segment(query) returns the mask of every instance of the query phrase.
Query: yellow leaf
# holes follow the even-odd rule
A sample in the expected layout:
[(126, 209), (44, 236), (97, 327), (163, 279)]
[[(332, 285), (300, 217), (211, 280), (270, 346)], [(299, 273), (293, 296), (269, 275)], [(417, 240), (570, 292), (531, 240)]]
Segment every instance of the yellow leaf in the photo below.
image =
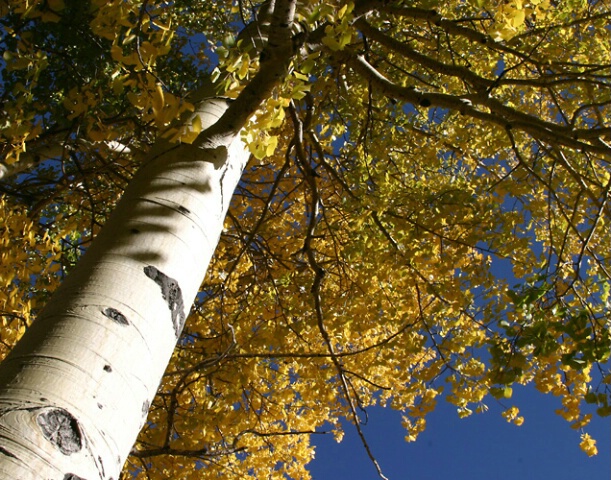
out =
[(276, 148), (278, 144), (278, 137), (276, 136), (273, 136), (269, 137), (268, 142), (266, 146), (266, 151), (265, 149), (266, 156), (270, 156), (274, 153)]
[(514, 15), (510, 22), (514, 27), (519, 27), (523, 25), (525, 20), (525, 10), (521, 9), (515, 11)]
[(153, 91), (152, 105), (153, 113), (157, 118), (163, 109), (165, 103), (164, 98), (164, 93), (161, 85), (157, 84), (154, 93)]
[(183, 131), (173, 137), (170, 141), (179, 141), (183, 143), (192, 144), (195, 140), (201, 131), (202, 127), (201, 118), (197, 115), (193, 118), (191, 126), (187, 131)]
[(111, 48), (111, 55), (114, 61), (121, 62), (123, 58), (123, 51), (121, 47), (117, 45), (113, 45)]
[(64, 0), (47, 0), (47, 3), (50, 9), (57, 12), (62, 10), (65, 8), (65, 4)]
[(197, 135), (202, 131), (202, 127), (201, 118), (198, 114), (193, 118), (191, 131)]
[(243, 79), (247, 76), (249, 69), (249, 58), (247, 55), (243, 56), (242, 57), (242, 61), (239, 69), (236, 74), (239, 79)]
[(117, 95), (123, 92), (124, 89), (124, 85), (123, 80), (121, 77), (117, 77), (113, 79), (112, 84), (113, 93)]
[(49, 22), (56, 23), (60, 21), (61, 20), (61, 16), (60, 16), (54, 12), (50, 11), (44, 11), (41, 16), (41, 20), (44, 22)]
[(597, 454), (598, 450), (596, 446), (596, 441), (589, 434), (585, 433), (581, 435), (581, 439), (580, 448), (589, 456), (593, 456)]
[(148, 41), (144, 41), (140, 46), (140, 50), (142, 57), (146, 60), (151, 58), (158, 55), (158, 51), (157, 47), (150, 42)]

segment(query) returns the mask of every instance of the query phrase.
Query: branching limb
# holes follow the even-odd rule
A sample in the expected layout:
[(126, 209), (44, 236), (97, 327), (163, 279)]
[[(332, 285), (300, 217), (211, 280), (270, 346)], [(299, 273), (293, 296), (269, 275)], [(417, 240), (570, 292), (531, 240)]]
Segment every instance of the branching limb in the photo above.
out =
[(608, 133), (608, 128), (589, 130), (588, 132), (576, 131), (569, 127), (551, 123), (521, 112), (504, 105), (499, 101), (490, 97), (486, 92), (459, 96), (433, 92), (425, 92), (412, 87), (403, 87), (389, 80), (376, 69), (361, 55), (357, 55), (348, 62), (353, 69), (371, 83), (383, 94), (389, 97), (424, 107), (436, 107), (448, 109), (459, 112), (463, 115), (485, 122), (498, 125), (505, 129), (512, 128), (526, 132), (535, 138), (552, 145), (563, 145), (577, 150), (611, 157), (611, 148), (599, 142), (588, 143), (579, 139), (582, 137), (597, 138)]
[(276, 0), (275, 3), (268, 34), (268, 42), (261, 53), (259, 70), (221, 117), (215, 124), (200, 134), (193, 144), (195, 147), (226, 145), (228, 137), (232, 137), (240, 132), (250, 118), (271, 94), (273, 90), (287, 75), (291, 61), (296, 52), (291, 41), (291, 30), (295, 12), (296, 0)]
[(314, 300), (314, 309), (319, 331), (328, 350), (331, 359), (337, 371), (343, 396), (348, 404), (353, 423), (364, 447), (380, 478), (387, 480), (371, 449), (362, 429), (354, 398), (344, 369), (335, 350), (331, 339), (324, 324), (324, 315), (322, 305), (321, 293), (322, 283), (326, 272), (317, 260), (312, 241), (315, 237), (315, 230), (320, 217), (318, 210), (322, 204), (316, 178), (316, 174), (305, 155), (303, 144), (303, 124), (297, 115), (294, 106), (290, 110), (295, 129), (295, 133), (293, 141), (296, 153), (296, 160), (300, 169), (304, 175), (310, 191), (310, 205), (303, 250), (308, 260), (309, 267), (314, 273), (314, 278), (311, 289), (311, 293)]

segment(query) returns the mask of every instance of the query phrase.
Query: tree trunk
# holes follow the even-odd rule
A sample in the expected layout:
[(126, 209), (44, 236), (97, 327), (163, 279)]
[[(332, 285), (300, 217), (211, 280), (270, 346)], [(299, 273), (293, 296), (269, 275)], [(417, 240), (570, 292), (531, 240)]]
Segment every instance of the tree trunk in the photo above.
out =
[[(124, 462), (147, 416), (148, 410), (201, 283), (223, 227), (224, 217), (248, 156), (237, 134), (216, 137), (229, 139), (228, 145), (207, 142), (205, 147), (161, 143), (154, 147), (148, 161), (133, 179), (113, 214), (90, 248), (15, 348), (0, 366), (0, 478), (5, 479), (43, 479), (47, 480), (88, 479), (117, 479)], [(224, 99), (211, 99), (203, 103), (199, 113), (204, 129), (213, 124), (228, 107)]]

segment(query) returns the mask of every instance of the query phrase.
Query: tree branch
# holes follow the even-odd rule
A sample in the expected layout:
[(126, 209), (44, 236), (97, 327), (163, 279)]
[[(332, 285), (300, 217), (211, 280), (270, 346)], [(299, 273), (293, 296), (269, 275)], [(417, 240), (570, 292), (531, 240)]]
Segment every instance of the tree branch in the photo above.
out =
[[(441, 93), (425, 92), (413, 87), (403, 87), (389, 80), (378, 71), (361, 55), (357, 55), (348, 61), (349, 66), (371, 83), (383, 94), (394, 99), (399, 99), (412, 104), (424, 107), (436, 107), (449, 109), (478, 120), (498, 125), (506, 129), (514, 128), (523, 131), (540, 140), (553, 145), (563, 145), (577, 150), (611, 157), (611, 148), (603, 144), (597, 145), (579, 140), (580, 135), (586, 136), (581, 130), (574, 130), (569, 127), (558, 125), (518, 111), (504, 105), (499, 101), (490, 97), (487, 92), (457, 96)], [(609, 133), (609, 128), (587, 130), (588, 137), (597, 137)], [(478, 109), (477, 106), (486, 107), (489, 112)]]
[(261, 105), (271, 94), (273, 90), (286, 76), (292, 59), (296, 52), (295, 47), (291, 41), (291, 30), (295, 12), (296, 0), (276, 0), (268, 34), (268, 42), (261, 53), (260, 60), (260, 69), (230, 105), (228, 109), (214, 125), (202, 132), (192, 145), (199, 147), (207, 145), (213, 147), (226, 144), (226, 138), (237, 134)]

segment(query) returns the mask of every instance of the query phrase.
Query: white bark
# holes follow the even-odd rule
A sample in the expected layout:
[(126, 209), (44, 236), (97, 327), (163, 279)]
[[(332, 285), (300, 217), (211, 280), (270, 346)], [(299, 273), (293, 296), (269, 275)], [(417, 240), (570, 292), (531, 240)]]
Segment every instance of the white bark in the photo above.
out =
[[(113, 214), (84, 257), (55, 294), (23, 339), (0, 366), (0, 478), (20, 480), (117, 479), (124, 462), (146, 418), (148, 409), (170, 358), (189, 308), (197, 293), (221, 232), (230, 200), (248, 157), (239, 136), (234, 135), (229, 145), (215, 144), (214, 140), (205, 142), (206, 148), (187, 145), (160, 145), (153, 149), (149, 163), (142, 168), (131, 183)], [(213, 99), (206, 102), (200, 114), (204, 128), (214, 123), (226, 109), (226, 100)]]

